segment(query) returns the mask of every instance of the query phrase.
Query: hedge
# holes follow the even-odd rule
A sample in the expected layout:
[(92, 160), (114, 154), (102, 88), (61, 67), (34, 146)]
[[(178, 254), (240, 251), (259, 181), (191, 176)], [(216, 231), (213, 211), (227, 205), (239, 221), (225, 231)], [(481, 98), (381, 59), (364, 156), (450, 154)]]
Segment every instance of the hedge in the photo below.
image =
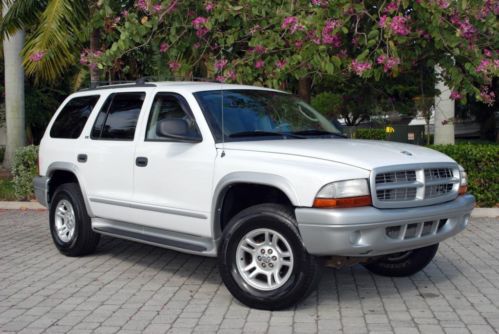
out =
[(32, 145), (20, 148), (15, 152), (12, 170), (15, 194), (19, 199), (24, 200), (32, 198), (34, 190), (33, 187), (33, 179), (37, 173), (37, 169), (38, 147)]
[(359, 139), (384, 140), (388, 139), (387, 138), (387, 133), (385, 129), (383, 128), (357, 128), (354, 133), (354, 138)]
[(455, 145), (434, 145), (430, 147), (443, 153), (449, 156), (465, 168), (468, 176), (468, 191), (476, 197), (477, 205), (481, 207), (494, 207), (498, 206), (499, 192), (499, 145), (489, 144), (491, 145), (463, 144)]

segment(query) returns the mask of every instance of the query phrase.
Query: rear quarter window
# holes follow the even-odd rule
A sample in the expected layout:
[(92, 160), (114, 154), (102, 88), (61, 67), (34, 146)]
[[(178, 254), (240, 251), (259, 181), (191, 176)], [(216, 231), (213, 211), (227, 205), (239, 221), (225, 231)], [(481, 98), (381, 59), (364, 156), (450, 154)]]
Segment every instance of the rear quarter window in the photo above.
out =
[(50, 131), (50, 136), (53, 138), (75, 139), (79, 137), (88, 119), (100, 96), (98, 95), (94, 95), (92, 96), (76, 97), (69, 101), (63, 108), (54, 122)]

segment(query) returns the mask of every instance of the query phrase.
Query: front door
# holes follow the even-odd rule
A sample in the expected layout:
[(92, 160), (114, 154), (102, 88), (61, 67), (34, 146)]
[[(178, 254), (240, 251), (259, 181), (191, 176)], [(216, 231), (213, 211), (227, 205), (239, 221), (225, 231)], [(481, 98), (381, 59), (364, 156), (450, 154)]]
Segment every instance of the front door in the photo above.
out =
[(134, 167), (134, 202), (141, 224), (146, 226), (206, 237), (211, 236), (210, 220), (213, 170), (216, 153), (214, 145), (205, 140), (197, 143), (184, 142), (170, 138), (165, 138), (158, 134), (157, 127), (159, 121), (168, 119), (173, 120), (178, 120), (187, 125), (188, 131), (194, 134), (200, 134), (194, 117), (186, 100), (178, 94), (159, 92), (154, 98), (148, 117), (144, 135), (137, 140), (135, 155), (136, 163)]

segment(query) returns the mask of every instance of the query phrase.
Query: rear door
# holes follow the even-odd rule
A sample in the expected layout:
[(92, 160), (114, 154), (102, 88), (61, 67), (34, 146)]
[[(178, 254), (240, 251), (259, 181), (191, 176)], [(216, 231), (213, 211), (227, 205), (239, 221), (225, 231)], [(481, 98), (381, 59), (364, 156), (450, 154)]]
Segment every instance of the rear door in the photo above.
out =
[(78, 165), (85, 180), (87, 196), (94, 216), (111, 219), (123, 220), (130, 212), (128, 205), (132, 198), (134, 158), (135, 144), (134, 140), (139, 117), (146, 98), (146, 91), (131, 91), (110, 94), (100, 109), (86, 138), (85, 143), (78, 152)]

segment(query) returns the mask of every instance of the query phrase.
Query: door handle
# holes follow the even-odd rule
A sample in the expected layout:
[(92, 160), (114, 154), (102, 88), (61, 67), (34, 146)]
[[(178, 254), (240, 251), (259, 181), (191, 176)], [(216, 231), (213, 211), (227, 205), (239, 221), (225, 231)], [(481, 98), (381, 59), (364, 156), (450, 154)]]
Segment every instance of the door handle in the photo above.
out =
[(78, 162), (83, 163), (87, 162), (88, 157), (87, 154), (78, 154), (77, 159)]
[(148, 163), (148, 158), (144, 157), (137, 157), (136, 160), (136, 166), (141, 167), (146, 167)]

